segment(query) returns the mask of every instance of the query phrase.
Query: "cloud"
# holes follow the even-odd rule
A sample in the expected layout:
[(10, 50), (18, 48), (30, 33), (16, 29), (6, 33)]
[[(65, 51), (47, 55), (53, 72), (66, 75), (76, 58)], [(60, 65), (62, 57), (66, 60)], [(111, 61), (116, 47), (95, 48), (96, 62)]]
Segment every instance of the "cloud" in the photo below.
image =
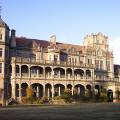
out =
[(114, 64), (120, 64), (120, 37), (115, 37), (117, 38), (114, 38), (110, 40), (109, 39), (110, 49), (111, 50), (113, 51), (114, 60)]

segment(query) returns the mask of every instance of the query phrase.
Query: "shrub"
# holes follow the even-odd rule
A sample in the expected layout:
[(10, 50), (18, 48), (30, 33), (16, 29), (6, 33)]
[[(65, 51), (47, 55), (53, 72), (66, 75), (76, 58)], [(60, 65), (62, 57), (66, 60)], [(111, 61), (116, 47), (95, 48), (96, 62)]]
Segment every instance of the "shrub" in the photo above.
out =
[(101, 102), (107, 102), (107, 90), (106, 89), (102, 89), (100, 93), (99, 100)]
[(21, 99), (22, 103), (27, 103), (27, 97), (22, 97)]
[(70, 103), (72, 100), (72, 95), (71, 90), (67, 90), (69, 89), (65, 90), (62, 96), (60, 97), (65, 100), (66, 103)]
[(22, 102), (23, 103), (27, 103), (32, 104), (34, 102), (33, 93), (33, 89), (28, 87), (26, 90), (26, 96), (24, 98), (23, 96), (21, 100)]
[(43, 104), (43, 100), (38, 98), (39, 99), (34, 100), (33, 103), (36, 104)]
[(54, 100), (59, 100), (63, 98), (60, 96), (56, 96), (55, 95)]
[(33, 98), (33, 90), (30, 86), (30, 89), (29, 86), (26, 90), (27, 96), (27, 98)]
[(49, 103), (49, 100), (47, 96), (44, 96), (41, 98), (41, 102), (45, 103)]
[(115, 91), (116, 95), (116, 98), (119, 103), (120, 97), (120, 91), (118, 90)]

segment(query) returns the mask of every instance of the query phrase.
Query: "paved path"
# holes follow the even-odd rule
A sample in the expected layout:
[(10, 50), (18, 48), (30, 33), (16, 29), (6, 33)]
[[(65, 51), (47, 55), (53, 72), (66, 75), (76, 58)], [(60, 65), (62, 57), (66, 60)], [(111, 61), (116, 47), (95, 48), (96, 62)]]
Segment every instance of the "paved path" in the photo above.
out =
[(100, 103), (82, 103), (80, 104), (73, 105), (69, 105), (51, 106), (53, 105), (47, 106), (32, 106), (12, 107), (0, 108), (0, 120), (120, 120), (120, 103)]

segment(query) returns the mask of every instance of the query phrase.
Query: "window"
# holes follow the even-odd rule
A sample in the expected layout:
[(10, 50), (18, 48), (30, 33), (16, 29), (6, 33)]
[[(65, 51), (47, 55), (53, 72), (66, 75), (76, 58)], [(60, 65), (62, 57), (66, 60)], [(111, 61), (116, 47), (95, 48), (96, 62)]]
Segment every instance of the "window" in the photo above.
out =
[(2, 73), (2, 63), (0, 63), (0, 73)]
[(110, 61), (107, 61), (107, 70), (110, 71)]
[(95, 65), (98, 70), (99, 68), (99, 60), (95, 60)]
[(74, 58), (72, 58), (72, 63), (74, 63)]
[(100, 69), (103, 69), (103, 61), (100, 61)]
[(69, 58), (69, 62), (71, 63), (71, 58)]
[(0, 57), (2, 57), (2, 48), (0, 48)]
[(52, 59), (52, 55), (50, 55), (49, 58), (50, 62)]
[(88, 65), (92, 64), (92, 59), (88, 59)]
[(0, 40), (2, 40), (2, 34), (0, 34)]
[(58, 56), (56, 55), (54, 55), (54, 61), (57, 62)]
[(88, 66), (90, 63), (90, 59), (88, 59)]
[(74, 61), (76, 65), (76, 61), (77, 61), (75, 57), (75, 61)]

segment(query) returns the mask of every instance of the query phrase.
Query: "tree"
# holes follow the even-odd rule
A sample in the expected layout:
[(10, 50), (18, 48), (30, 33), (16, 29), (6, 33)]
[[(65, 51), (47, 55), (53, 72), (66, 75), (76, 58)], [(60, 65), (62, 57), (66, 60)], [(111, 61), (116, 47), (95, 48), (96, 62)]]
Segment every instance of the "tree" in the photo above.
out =
[(120, 97), (120, 90), (116, 90), (115, 92), (116, 94), (116, 98), (119, 103)]
[(62, 96), (61, 95), (62, 99), (64, 99), (66, 103), (70, 103), (72, 98), (72, 94), (71, 90), (67, 89), (68, 90), (65, 90)]
[(26, 96), (24, 99), (24, 101), (27, 103), (31, 103), (29, 104), (33, 103), (34, 100), (33, 95), (33, 89), (30, 87), (29, 86), (26, 90), (27, 95)]
[(99, 99), (102, 101), (107, 101), (107, 90), (106, 89), (102, 89), (100, 93), (100, 95)]
[(33, 98), (33, 89), (30, 87), (29, 86), (26, 90), (27, 96), (27, 98)]

